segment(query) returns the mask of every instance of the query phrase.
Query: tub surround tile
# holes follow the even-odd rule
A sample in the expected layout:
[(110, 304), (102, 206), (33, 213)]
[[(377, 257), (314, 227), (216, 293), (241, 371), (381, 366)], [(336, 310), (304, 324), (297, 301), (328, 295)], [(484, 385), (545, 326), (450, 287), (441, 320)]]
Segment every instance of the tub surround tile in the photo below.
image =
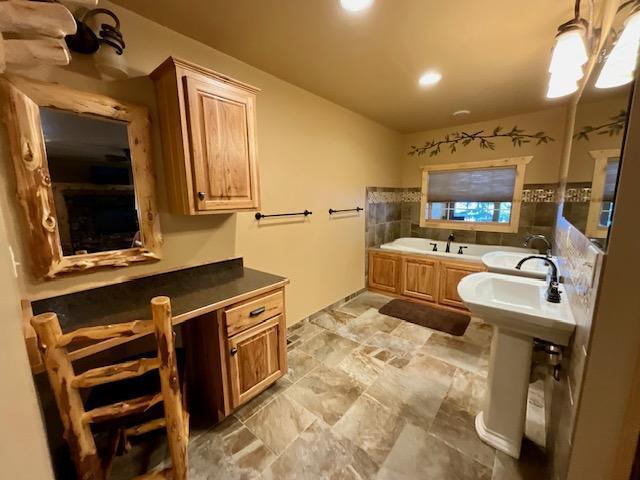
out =
[(319, 361), (329, 366), (336, 366), (350, 353), (358, 347), (358, 343), (340, 336), (329, 331), (322, 331), (299, 347), (301, 351), (310, 355)]
[(379, 403), (365, 393), (358, 399), (334, 427), (334, 431), (340, 435), (349, 439), (367, 453), (378, 465), (382, 465), (396, 441), (405, 423), (403, 419), (392, 414), (390, 410)]
[(364, 386), (342, 371), (322, 365), (311, 372), (289, 389), (288, 395), (307, 409), (319, 417), (326, 423), (333, 426), (355, 402), (364, 390)]
[(289, 399), (286, 394), (279, 396), (243, 423), (272, 451), (277, 454), (282, 453), (299, 435), (315, 421), (316, 417), (296, 402)]
[(491, 469), (465, 456), (423, 430), (408, 423), (403, 429), (395, 445), (382, 466), (376, 478), (380, 480), (450, 479), (461, 480), (465, 479), (484, 480), (491, 480)]

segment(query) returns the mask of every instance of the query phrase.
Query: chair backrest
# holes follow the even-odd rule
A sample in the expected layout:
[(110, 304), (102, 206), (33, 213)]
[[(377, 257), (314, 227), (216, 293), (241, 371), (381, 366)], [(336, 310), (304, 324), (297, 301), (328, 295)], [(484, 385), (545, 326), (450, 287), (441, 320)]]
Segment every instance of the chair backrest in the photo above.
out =
[[(164, 470), (148, 474), (137, 478), (152, 479), (170, 478), (176, 480), (185, 480), (187, 475), (188, 416), (183, 406), (175, 350), (170, 301), (168, 297), (156, 297), (151, 302), (152, 320), (143, 320), (106, 326), (83, 328), (63, 334), (56, 313), (44, 313), (32, 318), (32, 324), (38, 337), (39, 346), (64, 429), (64, 436), (69, 446), (80, 480), (106, 480), (109, 468), (99, 457), (90, 424), (112, 420), (143, 412), (162, 401), (164, 409), (164, 419), (158, 419), (127, 429), (126, 434), (137, 435), (164, 427), (166, 431), (172, 466)], [(157, 343), (157, 358), (147, 358), (96, 368), (76, 375), (66, 347), (78, 340), (91, 340), (96, 341), (154, 332)], [(161, 392), (85, 411), (80, 389), (140, 376), (156, 368), (160, 377)]]

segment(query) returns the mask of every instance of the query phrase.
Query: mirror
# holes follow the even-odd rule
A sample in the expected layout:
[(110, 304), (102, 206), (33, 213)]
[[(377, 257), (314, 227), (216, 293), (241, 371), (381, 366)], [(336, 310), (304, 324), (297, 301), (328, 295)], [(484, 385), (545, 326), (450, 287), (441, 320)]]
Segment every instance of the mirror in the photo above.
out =
[(62, 274), (105, 268), (123, 267), (140, 262), (159, 260), (162, 242), (156, 203), (154, 174), (150, 146), (150, 123), (147, 108), (100, 95), (74, 90), (60, 85), (38, 82), (20, 77), (11, 76), (0, 81), (0, 90), (9, 101), (4, 102), (12, 155), (16, 173), (18, 196), (25, 212), (31, 261), (36, 276), (50, 279)]
[(138, 219), (135, 200), (134, 182), (128, 141), (127, 124), (123, 122), (42, 107), (40, 113), (49, 170), (53, 190), (56, 215), (62, 250), (65, 256), (141, 247)]
[(586, 85), (577, 105), (567, 182), (564, 199), (563, 216), (575, 227), (582, 232), (601, 248), (605, 249), (615, 203), (615, 192), (628, 115), (630, 98), (633, 87), (633, 82), (619, 87), (607, 89), (599, 89), (594, 86), (603, 62), (599, 62), (596, 66)]

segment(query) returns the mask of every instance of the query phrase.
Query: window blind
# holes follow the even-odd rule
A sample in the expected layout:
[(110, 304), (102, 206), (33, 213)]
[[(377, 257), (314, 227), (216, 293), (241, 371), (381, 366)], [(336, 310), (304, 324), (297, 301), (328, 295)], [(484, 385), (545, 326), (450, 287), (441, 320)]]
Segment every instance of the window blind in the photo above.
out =
[(459, 170), (436, 172), (429, 172), (428, 179), (427, 201), (431, 203), (440, 202), (467, 202), (471, 201), (484, 202), (511, 202), (514, 195), (516, 172), (516, 166), (467, 170)]
[(607, 162), (605, 177), (605, 181), (603, 197), (603, 201), (613, 201), (614, 199), (617, 182), (618, 171), (619, 167), (619, 159)]

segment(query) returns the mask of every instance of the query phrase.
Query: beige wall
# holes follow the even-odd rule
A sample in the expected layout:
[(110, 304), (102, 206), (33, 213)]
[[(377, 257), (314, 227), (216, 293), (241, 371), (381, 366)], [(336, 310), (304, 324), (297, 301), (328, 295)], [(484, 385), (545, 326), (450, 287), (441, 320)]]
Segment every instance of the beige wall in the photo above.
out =
[[(20, 284), (24, 296), (29, 298), (49, 296), (98, 284), (117, 281), (124, 276), (146, 274), (237, 256), (244, 256), (246, 265), (289, 277), (291, 282), (287, 298), (290, 324), (364, 286), (364, 216), (341, 220), (330, 220), (326, 211), (330, 208), (364, 206), (366, 185), (398, 185), (400, 176), (395, 165), (399, 137), (396, 133), (352, 112), (121, 8), (103, 1), (120, 16), (127, 45), (126, 53), (132, 76), (139, 77), (122, 82), (101, 83), (90, 60), (77, 55), (70, 67), (63, 69), (42, 69), (28, 72), (31, 76), (64, 83), (81, 89), (101, 92), (150, 106), (154, 123), (154, 153), (157, 168), (162, 230), (165, 239), (164, 258), (161, 262), (119, 270), (65, 278), (43, 283), (31, 278), (28, 268), (28, 253), (23, 250), (20, 234), (22, 216), (14, 196), (13, 171), (6, 153), (0, 160), (2, 205), (7, 218), (9, 240), (16, 250), (21, 272)], [(252, 214), (206, 216), (194, 218), (167, 214), (163, 185), (162, 162), (152, 82), (145, 76), (170, 55), (186, 59), (255, 85), (263, 90), (258, 97), (258, 141), (263, 211), (270, 213), (311, 209), (314, 213), (310, 220), (259, 227)]]
[[(565, 133), (566, 107), (554, 107), (547, 110), (496, 119), (491, 121), (466, 124), (456, 127), (432, 130), (409, 134), (402, 137), (402, 180), (403, 186), (410, 187), (420, 186), (420, 167), (427, 164), (454, 163), (530, 155), (535, 156), (527, 168), (525, 183), (553, 183), (559, 181), (560, 161)], [(443, 148), (439, 155), (430, 158), (427, 154), (420, 156), (406, 155), (412, 145), (419, 146), (430, 140), (443, 139), (445, 135), (456, 131), (475, 132), (481, 131), (492, 132), (496, 125), (509, 130), (514, 126), (523, 129), (528, 133), (543, 131), (556, 140), (548, 144), (536, 145), (532, 143), (517, 147), (513, 146), (508, 138), (495, 139), (496, 150), (480, 149), (476, 142), (465, 147), (459, 146), (454, 154)]]

